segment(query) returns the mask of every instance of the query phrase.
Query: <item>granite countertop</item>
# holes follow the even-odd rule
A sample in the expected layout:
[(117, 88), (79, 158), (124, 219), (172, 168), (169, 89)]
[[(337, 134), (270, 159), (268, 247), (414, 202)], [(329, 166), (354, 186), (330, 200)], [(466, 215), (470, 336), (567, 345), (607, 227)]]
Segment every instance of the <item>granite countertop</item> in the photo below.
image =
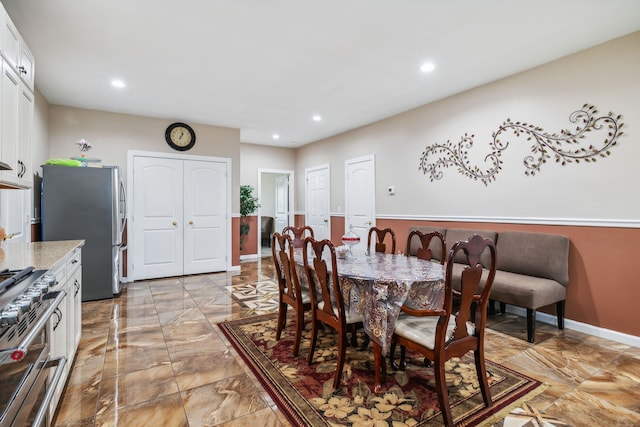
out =
[(68, 240), (66, 241), (55, 241), (24, 243), (14, 243), (9, 241), (5, 241), (0, 248), (0, 269), (21, 269), (32, 265), (36, 269), (49, 269), (75, 249), (84, 245), (84, 240)]

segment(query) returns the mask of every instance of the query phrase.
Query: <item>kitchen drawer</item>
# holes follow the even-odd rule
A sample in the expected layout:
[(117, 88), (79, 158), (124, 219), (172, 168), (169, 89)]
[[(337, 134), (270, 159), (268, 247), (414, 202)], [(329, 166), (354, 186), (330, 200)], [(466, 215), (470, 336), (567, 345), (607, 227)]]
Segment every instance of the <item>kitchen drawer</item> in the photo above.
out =
[(76, 248), (67, 259), (66, 266), (66, 277), (72, 277), (75, 271), (81, 264), (81, 248)]
[(63, 261), (56, 264), (50, 269), (50, 273), (54, 275), (56, 277), (56, 281), (60, 284), (65, 284), (66, 282), (67, 275), (66, 271), (67, 263)]

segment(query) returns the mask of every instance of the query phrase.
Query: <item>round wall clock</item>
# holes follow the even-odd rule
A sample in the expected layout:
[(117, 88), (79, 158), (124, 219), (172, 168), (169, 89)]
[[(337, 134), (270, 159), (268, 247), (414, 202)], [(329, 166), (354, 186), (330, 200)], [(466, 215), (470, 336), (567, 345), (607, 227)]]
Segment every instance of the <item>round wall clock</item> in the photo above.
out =
[(165, 139), (169, 146), (174, 149), (180, 151), (186, 151), (190, 149), (195, 145), (196, 137), (194, 130), (188, 125), (184, 123), (177, 122), (168, 126), (165, 133)]

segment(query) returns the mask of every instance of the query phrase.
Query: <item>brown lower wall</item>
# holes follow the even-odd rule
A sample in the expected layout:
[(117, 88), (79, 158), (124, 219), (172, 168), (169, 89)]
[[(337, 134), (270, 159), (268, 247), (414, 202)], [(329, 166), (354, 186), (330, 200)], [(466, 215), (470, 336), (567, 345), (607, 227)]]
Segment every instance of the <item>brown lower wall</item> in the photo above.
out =
[[(569, 257), (569, 276), (570, 282), (567, 288), (566, 319), (640, 337), (640, 324), (638, 312), (638, 303), (640, 299), (640, 279), (636, 270), (632, 267), (633, 255), (639, 253), (635, 243), (640, 240), (640, 229), (632, 228), (518, 224), (432, 221), (377, 219), (377, 226), (381, 228), (390, 227), (396, 232), (398, 249), (404, 251), (409, 227), (415, 225), (433, 226), (447, 228), (485, 229), (498, 231), (511, 230), (562, 234), (568, 236), (571, 241)], [(338, 246), (345, 229), (343, 216), (333, 216), (331, 220), (331, 240)], [(552, 306), (541, 311), (556, 314)], [(304, 215), (295, 220), (304, 223)]]

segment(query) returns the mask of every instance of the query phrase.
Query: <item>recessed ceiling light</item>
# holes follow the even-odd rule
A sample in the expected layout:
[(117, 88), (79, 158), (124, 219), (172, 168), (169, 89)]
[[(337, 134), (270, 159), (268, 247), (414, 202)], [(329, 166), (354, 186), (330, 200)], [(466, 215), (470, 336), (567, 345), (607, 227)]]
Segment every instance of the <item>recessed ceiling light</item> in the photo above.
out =
[(423, 64), (422, 64), (420, 68), (420, 71), (425, 73), (433, 71), (435, 69), (435, 65), (431, 62), (427, 62)]
[(318, 122), (322, 120), (322, 117), (319, 115), (314, 115), (313, 117), (313, 121), (314, 121)]
[(125, 83), (121, 80), (117, 79), (115, 79), (111, 81), (111, 85), (116, 88), (123, 88), (125, 87)]
[(274, 140), (278, 140), (280, 138), (279, 134), (273, 134), (272, 137)]

